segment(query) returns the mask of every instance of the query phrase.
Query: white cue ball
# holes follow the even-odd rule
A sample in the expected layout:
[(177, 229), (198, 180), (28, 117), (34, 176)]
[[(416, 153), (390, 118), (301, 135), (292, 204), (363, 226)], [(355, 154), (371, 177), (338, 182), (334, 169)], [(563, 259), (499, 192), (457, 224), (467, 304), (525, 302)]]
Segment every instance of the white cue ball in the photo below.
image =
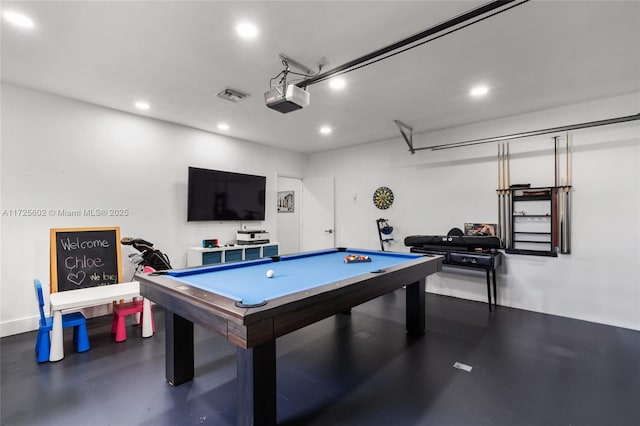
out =
[(272, 278), (274, 276), (274, 272), (273, 270), (269, 270), (266, 272), (266, 276), (269, 278)]

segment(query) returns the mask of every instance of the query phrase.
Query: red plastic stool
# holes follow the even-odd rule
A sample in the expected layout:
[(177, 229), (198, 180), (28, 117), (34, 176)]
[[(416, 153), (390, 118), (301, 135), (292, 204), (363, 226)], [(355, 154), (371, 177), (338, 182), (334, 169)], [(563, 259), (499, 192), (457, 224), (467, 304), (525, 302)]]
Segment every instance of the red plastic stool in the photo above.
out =
[[(114, 305), (113, 312), (112, 326), (111, 333), (115, 335), (115, 342), (127, 341), (126, 322), (126, 316), (129, 315), (140, 314), (141, 320), (140, 324), (148, 319), (144, 319), (143, 310), (143, 300), (137, 300), (137, 301), (118, 303)], [(152, 331), (155, 332), (155, 326), (152, 314), (151, 316)]]

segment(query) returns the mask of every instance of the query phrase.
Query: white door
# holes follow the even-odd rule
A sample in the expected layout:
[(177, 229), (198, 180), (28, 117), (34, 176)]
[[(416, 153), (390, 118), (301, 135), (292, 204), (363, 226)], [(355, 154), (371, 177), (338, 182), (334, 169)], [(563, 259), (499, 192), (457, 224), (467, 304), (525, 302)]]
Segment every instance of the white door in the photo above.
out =
[(334, 182), (333, 178), (312, 178), (303, 180), (302, 225), (302, 251), (320, 250), (335, 247), (334, 210)]

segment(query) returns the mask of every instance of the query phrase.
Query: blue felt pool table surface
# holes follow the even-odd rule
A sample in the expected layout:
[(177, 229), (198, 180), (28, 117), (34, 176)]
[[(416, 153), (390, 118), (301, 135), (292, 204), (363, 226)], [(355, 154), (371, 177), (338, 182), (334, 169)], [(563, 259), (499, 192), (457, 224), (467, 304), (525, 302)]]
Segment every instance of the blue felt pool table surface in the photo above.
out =
[[(361, 250), (345, 250), (332, 249), (279, 257), (279, 261), (267, 258), (252, 261), (215, 265), (189, 269), (168, 271), (167, 275), (185, 284), (229, 298), (247, 305), (259, 304), (280, 297), (365, 274), (369, 274), (423, 257), (423, 255)], [(364, 255), (370, 258), (371, 262), (344, 263), (345, 257), (352, 254), (357, 256)], [(267, 277), (267, 270), (274, 270), (273, 278)]]

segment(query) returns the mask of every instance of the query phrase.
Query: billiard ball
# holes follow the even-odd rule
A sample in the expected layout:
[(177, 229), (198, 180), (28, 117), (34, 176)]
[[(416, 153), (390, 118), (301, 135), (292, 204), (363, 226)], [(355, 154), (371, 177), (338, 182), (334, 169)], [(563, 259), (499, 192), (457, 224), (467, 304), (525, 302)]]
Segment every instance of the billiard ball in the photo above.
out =
[(266, 276), (269, 278), (272, 278), (274, 276), (274, 272), (273, 270), (269, 270), (266, 272)]

